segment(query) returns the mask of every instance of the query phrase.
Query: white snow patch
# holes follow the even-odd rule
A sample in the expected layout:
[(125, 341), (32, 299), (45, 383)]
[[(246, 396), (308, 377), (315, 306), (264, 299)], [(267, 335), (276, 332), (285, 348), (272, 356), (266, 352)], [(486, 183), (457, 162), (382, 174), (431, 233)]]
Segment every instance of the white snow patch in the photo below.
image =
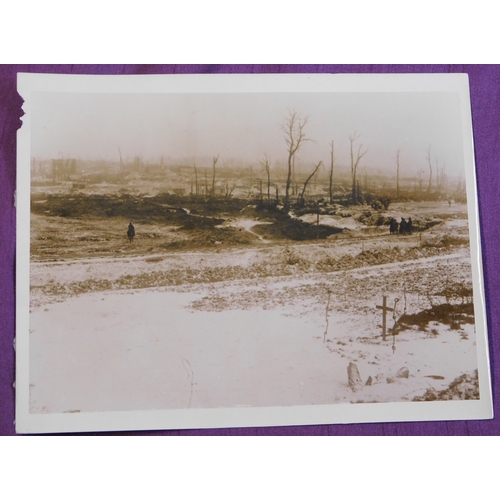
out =
[[(319, 224), (329, 226), (341, 229), (348, 229), (355, 230), (363, 228), (366, 228), (366, 226), (362, 225), (352, 217), (342, 217), (327, 215), (320, 215), (319, 220)], [(301, 220), (308, 223), (313, 224), (317, 224), (317, 214), (306, 214), (298, 218)]]

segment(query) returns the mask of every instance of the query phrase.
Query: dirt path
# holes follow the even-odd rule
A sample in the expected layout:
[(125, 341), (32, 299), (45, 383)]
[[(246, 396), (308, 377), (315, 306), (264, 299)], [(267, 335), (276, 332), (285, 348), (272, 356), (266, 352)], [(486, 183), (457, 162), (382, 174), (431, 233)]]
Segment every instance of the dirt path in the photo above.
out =
[[(41, 286), (51, 281), (61, 284), (91, 280), (116, 280), (123, 276), (136, 276), (144, 274), (185, 270), (187, 274), (203, 270), (233, 268), (236, 273), (252, 268), (259, 269), (263, 267), (269, 271), (259, 270), (259, 274), (272, 274), (274, 269), (281, 274), (311, 273), (322, 261), (337, 260), (345, 256), (355, 256), (364, 251), (373, 251), (384, 252), (396, 247), (401, 248), (403, 242), (408, 249), (419, 244), (404, 238), (404, 242), (387, 236), (379, 241), (342, 240), (302, 244), (298, 243), (285, 245), (275, 245), (256, 246), (246, 249), (222, 249), (218, 251), (210, 250), (123, 257), (102, 257), (66, 260), (57, 262), (31, 262), (31, 286)], [(450, 254), (457, 257), (464, 256), (463, 250), (457, 251), (443, 249), (440, 255), (427, 257), (429, 262), (449, 258)], [(250, 220), (238, 220), (235, 225), (250, 232), (256, 223)], [(293, 267), (294, 261), (311, 263), (312, 269)], [(397, 263), (382, 263), (381, 268), (401, 265)], [(374, 269), (378, 268), (375, 260), (370, 267)], [(349, 267), (357, 267), (353, 261)], [(226, 279), (230, 279), (230, 275), (226, 275)], [(415, 259), (407, 260), (412, 263)]]

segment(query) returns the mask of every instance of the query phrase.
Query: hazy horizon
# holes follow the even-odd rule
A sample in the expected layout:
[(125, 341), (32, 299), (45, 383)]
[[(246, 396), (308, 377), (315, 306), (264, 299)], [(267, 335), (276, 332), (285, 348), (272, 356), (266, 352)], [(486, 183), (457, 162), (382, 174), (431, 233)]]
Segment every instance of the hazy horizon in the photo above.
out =
[(401, 93), (274, 93), (148, 94), (33, 92), (31, 156), (38, 158), (75, 158), (86, 160), (120, 161), (120, 152), (125, 162), (137, 156), (147, 162), (159, 161), (162, 156), (170, 161), (199, 161), (201, 167), (214, 156), (219, 156), (219, 166), (227, 166), (230, 162), (257, 166), (266, 153), (274, 164), (286, 162), (287, 152), (282, 126), (291, 110), (309, 119), (304, 131), (310, 140), (298, 152), (297, 170), (304, 170), (321, 160), (329, 167), (331, 140), (335, 142), (336, 165), (346, 167), (350, 162), (350, 136), (356, 132), (360, 136), (354, 147), (361, 145), (369, 150), (360, 163), (358, 172), (365, 168), (388, 172), (395, 169), (396, 150), (400, 150), (401, 176), (414, 176), (419, 169), (428, 176), (427, 151), (430, 145), (433, 167), (446, 165), (446, 175), (456, 178), (464, 168), (460, 103), (458, 93)]

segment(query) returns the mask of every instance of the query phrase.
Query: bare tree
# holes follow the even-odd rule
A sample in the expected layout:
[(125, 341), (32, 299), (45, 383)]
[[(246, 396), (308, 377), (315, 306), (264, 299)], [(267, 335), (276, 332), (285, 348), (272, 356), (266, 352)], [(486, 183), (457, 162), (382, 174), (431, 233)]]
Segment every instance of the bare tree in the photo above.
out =
[(467, 202), (467, 198), (465, 181), (463, 177), (464, 173), (462, 169), (459, 173), (459, 177), (457, 183), (456, 190), (455, 188), (454, 198), (457, 203), (464, 204)]
[(198, 197), (199, 192), (198, 183), (198, 177), (196, 165), (194, 163), (193, 168), (194, 166), (195, 180), (195, 193)]
[(118, 149), (120, 160), (120, 166), (121, 170), (124, 170), (124, 167), (121, 151), (119, 146)]
[(76, 172), (76, 159), (52, 159), (52, 175), (53, 179), (60, 180), (70, 180), (70, 175)]
[(428, 185), (427, 194), (430, 194), (432, 186), (432, 173), (433, 173), (431, 157), (431, 148), (430, 144), (428, 150), (427, 154), (427, 158), (429, 169), (429, 181)]
[(399, 148), (396, 152), (396, 158), (395, 158), (397, 169), (397, 187), (396, 185), (397, 191), (397, 197), (399, 200), (400, 190), (399, 178), (400, 170), (400, 150)]
[(330, 203), (333, 203), (333, 176), (335, 159), (334, 154), (334, 141), (332, 140), (331, 144), (330, 142), (331, 148), (331, 161), (329, 179), (329, 199)]
[(213, 169), (212, 188), (212, 196), (216, 197), (215, 196), (215, 183), (216, 165), (219, 158), (219, 154), (217, 157), (213, 157)]
[(440, 171), (438, 158), (436, 155), (435, 159), (436, 173), (436, 192), (439, 197), (440, 191)]
[(304, 183), (303, 189), (299, 198), (299, 203), (302, 203), (304, 199), (304, 196), (307, 185), (309, 182), (317, 172), (323, 163), (324, 162), (320, 161), (313, 171), (309, 176)]
[(423, 170), (420, 168), (419, 167), (417, 175), (418, 183), (418, 192), (420, 196), (422, 193), (423, 180), (422, 178), (423, 174)]
[(265, 154), (263, 160), (260, 162), (263, 166), (267, 176), (267, 194), (268, 204), (270, 201), (270, 188), (271, 184), (270, 169), (270, 161), (267, 155), (268, 154)]
[(143, 168), (143, 161), (141, 156), (135, 156), (133, 161), (134, 169), (137, 172), (141, 171)]
[(226, 197), (229, 198), (230, 198), (236, 186), (235, 182), (234, 181), (232, 185), (230, 188), (229, 183), (226, 183)]
[(444, 163), (439, 172), (439, 189), (440, 193), (446, 192), (447, 188), (447, 182), (446, 167), (446, 163)]
[(367, 147), (363, 151), (363, 146), (361, 143), (358, 147), (356, 154), (354, 154), (354, 143), (360, 136), (355, 132), (353, 135), (349, 136), (350, 144), (351, 169), (352, 187), (352, 201), (354, 204), (357, 200), (357, 184), (356, 179), (358, 166), (360, 161), (367, 152)]
[(285, 140), (288, 150), (288, 168), (285, 195), (284, 210), (288, 211), (290, 200), (290, 187), (294, 165), (295, 156), (298, 151), (304, 142), (309, 140), (306, 136), (304, 130), (307, 123), (307, 118), (301, 119), (297, 112), (291, 110), (288, 117), (282, 127), (285, 134)]

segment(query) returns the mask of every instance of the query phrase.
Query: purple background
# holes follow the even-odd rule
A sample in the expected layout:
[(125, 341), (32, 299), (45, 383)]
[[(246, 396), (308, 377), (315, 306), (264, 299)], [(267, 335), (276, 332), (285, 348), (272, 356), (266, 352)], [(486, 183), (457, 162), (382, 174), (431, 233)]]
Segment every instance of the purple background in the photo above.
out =
[[(500, 368), (495, 365), (496, 354), (500, 354), (499, 340), (500, 298), (498, 287), (500, 279), (500, 258), (497, 250), (500, 246), (499, 223), (497, 218), (500, 213), (499, 169), (500, 165), (500, 65), (0, 65), (0, 364), (0, 435), (14, 435), (14, 395), (15, 364), (12, 344), (15, 334), (15, 250), (16, 218), (13, 204), (16, 181), (16, 131), (20, 126), (22, 100), (16, 90), (16, 73), (23, 72), (85, 74), (159, 74), (182, 73), (456, 73), (469, 73), (477, 173), (480, 220), (483, 249), (483, 260), (490, 356), (495, 414), (499, 412), (497, 393), (496, 375)], [(474, 421), (428, 422), (302, 426), (286, 427), (130, 432), (125, 434), (179, 435), (500, 435), (500, 416), (492, 420)]]

